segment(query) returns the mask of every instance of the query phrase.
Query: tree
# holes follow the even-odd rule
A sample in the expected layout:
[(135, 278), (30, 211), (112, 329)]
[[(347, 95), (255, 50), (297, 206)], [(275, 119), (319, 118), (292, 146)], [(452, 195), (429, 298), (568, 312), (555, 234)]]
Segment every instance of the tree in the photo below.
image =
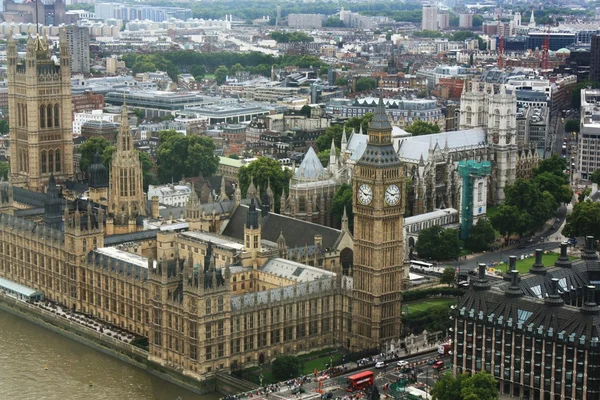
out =
[(561, 157), (555, 153), (551, 157), (540, 162), (537, 167), (534, 171), (534, 177), (545, 172), (550, 172), (556, 175), (564, 176), (565, 182), (568, 182), (568, 178), (563, 171), (567, 169), (568, 165), (567, 160)]
[(300, 361), (297, 356), (291, 355), (281, 355), (276, 358), (272, 363), (271, 367), (273, 375), (276, 379), (281, 381), (297, 377), (300, 373)]
[(343, 134), (344, 126), (339, 124), (335, 125), (332, 125), (327, 128), (326, 129), (324, 134), (318, 137), (315, 143), (319, 151), (329, 150), (331, 146), (331, 142), (333, 138), (336, 147), (341, 148), (341, 141)]
[(552, 195), (558, 204), (567, 203), (571, 202), (573, 196), (573, 192), (564, 174), (558, 175), (549, 172), (545, 172), (534, 177), (534, 182), (542, 192), (547, 191)]
[(334, 17), (330, 17), (323, 23), (323, 27), (345, 27), (344, 23), (341, 19)]
[(353, 189), (352, 185), (346, 184), (342, 184), (337, 190), (333, 197), (331, 213), (334, 220), (336, 222), (336, 226), (341, 226), (341, 222), (345, 209), (347, 214), (348, 220), (348, 227), (350, 232), (353, 232), (353, 222), (354, 218), (352, 205), (353, 197)]
[(312, 110), (312, 108), (308, 105), (307, 104), (303, 106), (300, 111), (300, 114), (305, 116), (308, 118), (310, 118)]
[(149, 154), (138, 150), (138, 154), (140, 161), (142, 170), (144, 191), (148, 190), (149, 185), (154, 183), (154, 175), (153, 171), (155, 166), (155, 164)]
[(229, 72), (226, 66), (221, 65), (215, 70), (214, 74), (216, 82), (218, 85), (222, 85), (224, 83)]
[(558, 205), (553, 195), (547, 191), (542, 192), (538, 186), (534, 181), (522, 179), (517, 179), (513, 184), (505, 187), (505, 204), (517, 207), (519, 211), (527, 213), (530, 217), (530, 230), (534, 231), (542, 227), (545, 222), (554, 215)]
[(478, 34), (477, 36), (474, 32), (467, 30), (459, 30), (452, 35), (450, 39), (453, 41), (463, 42), (467, 39), (474, 38), (478, 38)]
[(329, 149), (326, 150), (320, 151), (320, 152), (316, 154), (324, 168), (325, 167), (327, 167), (329, 163), (329, 159), (331, 150)]
[(575, 205), (571, 214), (566, 216), (566, 224), (563, 230), (563, 234), (568, 237), (589, 236), (593, 236), (597, 239), (600, 239), (600, 202), (583, 201)]
[(422, 230), (419, 234), (415, 249), (421, 259), (432, 259), (437, 261), (446, 260), (452, 260), (457, 259), (460, 253), (461, 243), (458, 236), (458, 231), (454, 229), (444, 229), (439, 226), (435, 226)]
[(189, 70), (196, 80), (197, 82), (205, 78), (206, 72), (204, 65), (193, 65)]
[(450, 373), (446, 373), (437, 381), (431, 391), (432, 399), (437, 400), (463, 400), (462, 397), (461, 391), (464, 381), (468, 378), (468, 374), (460, 374), (454, 377)]
[(594, 171), (590, 177), (590, 181), (593, 183), (600, 184), (600, 169), (599, 169), (595, 171)]
[(348, 85), (348, 78), (344, 77), (340, 77), (335, 80), (335, 85), (338, 86), (344, 86)]
[(477, 28), (482, 26), (484, 20), (482, 16), (477, 14), (476, 13), (473, 17), (473, 19), (472, 24), (474, 28)]
[(470, 376), (466, 374), (460, 374), (454, 377), (449, 373), (444, 374), (435, 384), (431, 391), (432, 399), (435, 400), (495, 400), (499, 398), (499, 393), (496, 380), (493, 376), (484, 371), (480, 371)]
[(440, 132), (440, 127), (436, 124), (424, 121), (418, 120), (410, 124), (405, 130), (415, 136), (433, 134)]
[(369, 112), (360, 117), (353, 117), (349, 118), (344, 127), (350, 132), (353, 128), (357, 132), (359, 132), (362, 126), (363, 133), (366, 133), (369, 125), (373, 119), (374, 115), (372, 112)]
[(577, 132), (577, 134), (580, 130), (580, 126), (579, 121), (575, 120), (567, 120), (565, 124), (565, 132), (569, 133), (572, 132)]
[(483, 218), (479, 218), (476, 224), (472, 227), (469, 238), (467, 242), (467, 245), (471, 251), (476, 252), (480, 252), (485, 251), (489, 249), (491, 244), (495, 241), (496, 235), (495, 231), (491, 223), (487, 219)]
[(9, 130), (9, 124), (7, 119), (1, 119), (0, 122), (0, 134), (8, 134)]
[(377, 86), (377, 82), (374, 78), (366, 77), (359, 77), (355, 82), (355, 86), (354, 88), (356, 92), (361, 92), (371, 90), (376, 88)]
[(495, 400), (499, 398), (499, 393), (496, 379), (491, 375), (484, 371), (479, 371), (463, 381), (461, 387), (461, 394), (465, 400), (475, 399), (476, 400)]
[(496, 214), (492, 216), (490, 220), (494, 228), (507, 240), (510, 235), (514, 233), (522, 235), (527, 232), (529, 223), (531, 218), (526, 211), (521, 211), (515, 206), (505, 204), (501, 204), (498, 208)]
[(219, 163), (218, 157), (214, 154), (215, 146), (213, 139), (208, 137), (203, 137), (183, 134), (172, 130), (168, 130), (159, 132), (159, 145), (157, 151), (158, 177), (161, 183), (165, 183), (185, 177), (195, 177), (200, 175), (204, 177), (209, 177), (216, 171)]
[(246, 165), (241, 167), (238, 173), (238, 178), (242, 195), (245, 196), (252, 179), (255, 186), (260, 187), (260, 196), (263, 196), (267, 189), (269, 182), (274, 193), (275, 205), (271, 204), (272, 210), (280, 211), (280, 202), (282, 193), (289, 187), (289, 182), (293, 173), (291, 169), (282, 169), (279, 161), (265, 157), (259, 157), (258, 159)]
[(1, 161), (0, 164), (0, 175), (4, 180), (8, 180), (8, 175), (10, 171), (10, 163), (7, 161)]
[[(81, 155), (80, 162), (80, 168), (82, 172), (87, 173), (89, 167), (93, 162), (93, 156), (97, 151), (101, 156), (104, 151), (110, 144), (104, 137), (98, 136), (97, 137), (93, 137), (84, 142), (78, 149)], [(104, 164), (108, 168), (110, 164)]]
[(244, 67), (239, 63), (234, 64), (229, 70), (229, 74), (233, 76), (235, 76), (237, 73), (238, 72), (244, 71)]
[(455, 269), (451, 267), (448, 267), (444, 269), (440, 278), (440, 283), (443, 284), (451, 285), (455, 283)]

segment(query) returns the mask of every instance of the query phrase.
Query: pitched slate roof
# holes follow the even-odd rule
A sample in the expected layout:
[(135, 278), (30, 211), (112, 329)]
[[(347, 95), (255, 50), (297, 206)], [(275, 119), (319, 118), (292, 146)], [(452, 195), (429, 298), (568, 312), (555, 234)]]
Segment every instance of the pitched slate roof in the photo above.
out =
[(44, 207), (46, 198), (46, 194), (29, 190), (22, 188), (14, 186), (13, 189), (13, 197), (15, 202), (27, 205), (36, 208)]
[(105, 247), (112, 246), (116, 246), (116, 245), (128, 242), (133, 242), (143, 240), (155, 239), (157, 235), (158, 230), (145, 230), (131, 233), (106, 236), (104, 240)]
[[(262, 238), (275, 243), (282, 231), (288, 248), (301, 247), (314, 244), (314, 236), (318, 234), (322, 235), (323, 247), (328, 248), (332, 248), (342, 231), (336, 229), (273, 213), (269, 213), (268, 215), (260, 219), (260, 224), (262, 228)], [(242, 204), (237, 207), (222, 234), (228, 236), (241, 240), (244, 240), (244, 226), (247, 220), (248, 206)]]

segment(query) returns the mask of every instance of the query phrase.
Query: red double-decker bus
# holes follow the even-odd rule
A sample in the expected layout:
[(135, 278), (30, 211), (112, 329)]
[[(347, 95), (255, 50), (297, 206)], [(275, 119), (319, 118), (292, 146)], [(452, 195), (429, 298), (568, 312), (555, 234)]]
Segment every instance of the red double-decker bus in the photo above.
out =
[(347, 377), (347, 386), (346, 391), (352, 392), (364, 389), (369, 386), (373, 385), (374, 381), (374, 375), (372, 371), (366, 371)]

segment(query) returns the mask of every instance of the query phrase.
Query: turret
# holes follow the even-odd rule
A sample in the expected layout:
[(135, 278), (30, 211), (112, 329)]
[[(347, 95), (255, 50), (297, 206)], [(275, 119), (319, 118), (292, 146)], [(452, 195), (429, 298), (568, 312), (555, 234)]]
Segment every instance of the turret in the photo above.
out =
[(257, 194), (257, 190), (254, 184), (253, 177), (252, 175), (251, 177), (251, 181), (246, 194), (246, 199), (249, 199), (256, 198)]
[(330, 153), (328, 169), (331, 174), (336, 174), (338, 165), (336, 150), (334, 140), (332, 137), (331, 147), (330, 148)]
[(341, 230), (344, 231), (348, 231), (349, 233), (349, 221), (348, 219), (346, 207), (344, 207), (343, 216), (342, 215), (341, 226)]
[(227, 200), (228, 198), (226, 192), (226, 183), (225, 176), (222, 176), (220, 192), (219, 200), (222, 201)]

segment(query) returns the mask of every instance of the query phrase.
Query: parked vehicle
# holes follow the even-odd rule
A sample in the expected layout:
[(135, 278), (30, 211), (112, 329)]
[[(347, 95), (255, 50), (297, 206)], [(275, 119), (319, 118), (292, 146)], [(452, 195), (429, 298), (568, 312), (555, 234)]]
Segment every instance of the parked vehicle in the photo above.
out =
[(386, 365), (384, 361), (377, 361), (375, 365), (375, 368), (380, 369), (385, 367)]

